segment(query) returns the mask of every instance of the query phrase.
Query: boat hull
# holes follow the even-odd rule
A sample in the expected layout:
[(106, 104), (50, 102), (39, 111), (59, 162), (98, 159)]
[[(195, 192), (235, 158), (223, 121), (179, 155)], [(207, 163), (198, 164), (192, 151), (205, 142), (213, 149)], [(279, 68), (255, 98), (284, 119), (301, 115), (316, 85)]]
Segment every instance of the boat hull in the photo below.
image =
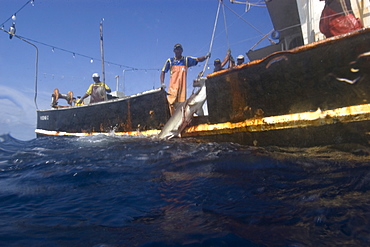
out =
[(200, 124), (189, 127), (183, 134), (183, 137), (195, 137), (207, 141), (214, 141), (219, 142), (230, 141), (247, 145), (269, 146), (273, 145), (280, 146), (290, 146), (303, 147), (347, 143), (357, 143), (365, 145), (369, 144), (370, 122), (370, 104), (365, 104), (322, 111), (319, 109), (314, 112), (308, 112), (267, 117), (257, 117), (234, 123), (229, 122), (214, 124)]
[(76, 136), (96, 134), (122, 133), (131, 133), (141, 131), (151, 133), (157, 133), (152, 130), (160, 130), (170, 117), (170, 114), (165, 91), (162, 89), (157, 89), (121, 99), (116, 99), (99, 103), (87, 105), (54, 109), (42, 110), (37, 111), (37, 127), (36, 132), (38, 136), (53, 135), (63, 135)]
[[(254, 61), (231, 69), (218, 72), (208, 75), (206, 84), (207, 88), (208, 123), (204, 125), (193, 126), (185, 130), (183, 137), (191, 136), (211, 141), (230, 141), (250, 145), (309, 146), (351, 142), (367, 143), (368, 132), (370, 131), (370, 123), (368, 117), (370, 110), (368, 103), (370, 102), (370, 59), (366, 58), (358, 62), (358, 57), (370, 51), (370, 29), (364, 29), (359, 31), (303, 46), (287, 51), (277, 52), (261, 60)], [(307, 114), (318, 112), (320, 116), (307, 119)], [(279, 119), (278, 123), (270, 123), (270, 119)], [(341, 112), (338, 116), (332, 112)]]
[(333, 109), (347, 106), (364, 104), (370, 102), (370, 68), (360, 71), (361, 79), (353, 84), (338, 80), (337, 78), (354, 78), (359, 76), (351, 71), (351, 63), (356, 60), (359, 55), (370, 51), (370, 29), (325, 40), (300, 47), (289, 51), (277, 52), (266, 58), (246, 64), (208, 76), (207, 83), (207, 97), (210, 123), (229, 122), (237, 122), (257, 116), (275, 116), (302, 112), (315, 111), (319, 108), (323, 110)]

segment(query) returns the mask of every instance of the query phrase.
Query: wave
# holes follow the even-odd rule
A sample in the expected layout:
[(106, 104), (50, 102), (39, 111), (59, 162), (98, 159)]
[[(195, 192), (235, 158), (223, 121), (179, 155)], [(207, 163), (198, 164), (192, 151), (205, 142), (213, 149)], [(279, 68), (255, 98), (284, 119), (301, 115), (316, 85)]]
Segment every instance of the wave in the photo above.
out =
[[(368, 193), (370, 189), (369, 148), (352, 144), (344, 145), (307, 148), (253, 147), (229, 143), (200, 143), (195, 140), (176, 139), (165, 141), (148, 138), (132, 138), (117, 136), (64, 137), (44, 137), (22, 142), (8, 134), (0, 136), (0, 215), (9, 228), (0, 223), (9, 239), (4, 244), (14, 243), (21, 245), (26, 242), (42, 240), (44, 245), (53, 245), (57, 241), (72, 245), (81, 245), (80, 240), (94, 243), (125, 244), (133, 246), (173, 246), (172, 244), (198, 243), (204, 245), (221, 242), (231, 245), (261, 243), (285, 246), (289, 244), (286, 239), (301, 240), (303, 245), (321, 245), (324, 241), (334, 243), (338, 239), (345, 240), (346, 236), (336, 235), (340, 228), (349, 235), (367, 234), (368, 226), (368, 200)], [(327, 233), (316, 238), (300, 234), (308, 229), (321, 230)], [(274, 236), (273, 240), (259, 238), (262, 231)], [(147, 238), (140, 238), (138, 232), (144, 234)]]
[(21, 145), (27, 142), (28, 141), (21, 140), (14, 137), (9, 133), (5, 134), (0, 135), (0, 145), (3, 144), (8, 144), (6, 145), (12, 144), (17, 145)]

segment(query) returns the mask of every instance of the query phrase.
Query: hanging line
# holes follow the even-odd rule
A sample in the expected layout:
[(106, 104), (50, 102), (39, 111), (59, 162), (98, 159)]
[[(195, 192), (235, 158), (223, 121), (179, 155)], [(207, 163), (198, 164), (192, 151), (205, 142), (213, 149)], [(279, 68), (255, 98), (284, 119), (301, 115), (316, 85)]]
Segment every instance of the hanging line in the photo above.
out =
[[(76, 52), (69, 50), (64, 49), (56, 46), (51, 45), (22, 36), (19, 36), (26, 40), (31, 41), (34, 43), (40, 44), (51, 48), (54, 50), (58, 50), (72, 54), (74, 56), (78, 56), (86, 58), (91, 59), (94, 61), (102, 61), (101, 59), (86, 55)], [(139, 70), (159, 70), (161, 69), (155, 68), (136, 68), (129, 66), (116, 63), (108, 61), (105, 60), (104, 62), (105, 64), (117, 66), (130, 69)]]
[[(237, 13), (229, 7), (226, 5), (227, 8), (242, 20), (247, 23), (247, 24), (258, 32), (262, 35), (266, 35), (265, 34), (249, 22), (243, 18), (242, 17), (242, 16)], [(267, 39), (272, 43), (277, 44), (274, 41), (269, 38)]]
[(33, 0), (28, 0), (19, 10), (15, 12), (13, 16), (10, 17), (2, 23), (1, 22), (0, 26), (2, 26), (14, 16), (24, 8), (30, 3), (33, 4)]
[[(222, 0), (219, 0), (219, 2), (216, 16), (215, 20), (214, 25), (212, 36), (208, 53), (209, 54), (211, 53), (213, 44), (214, 38), (215, 33), (218, 19), (219, 15), (220, 8)], [(208, 63), (210, 57), (207, 57), (206, 62), (205, 62), (203, 70), (198, 74), (198, 78), (202, 77), (204, 74), (207, 67)]]
[(265, 35), (255, 44), (249, 49), (252, 50), (266, 38), (271, 34), (272, 34), (274, 30), (273, 28), (270, 32)]
[(226, 36), (226, 40), (228, 49), (227, 52), (229, 53), (228, 64), (228, 68), (231, 68), (232, 67), (234, 62), (231, 53), (230, 45), (229, 41), (228, 30), (226, 19), (225, 6), (224, 8), (225, 4), (223, 3), (222, 2), (223, 9), (224, 25)]
[(230, 45), (228, 35), (228, 30), (226, 22), (226, 17), (224, 5), (226, 4), (222, 4), (223, 10), (224, 24), (226, 35), (227, 46), (230, 51)]
[(249, 8), (251, 7), (249, 6), (264, 7), (267, 5), (263, 3), (262, 4), (259, 0), (257, 3), (251, 3), (248, 1), (244, 2), (232, 0), (229, 1), (232, 3), (233, 3), (249, 5), (248, 9)]

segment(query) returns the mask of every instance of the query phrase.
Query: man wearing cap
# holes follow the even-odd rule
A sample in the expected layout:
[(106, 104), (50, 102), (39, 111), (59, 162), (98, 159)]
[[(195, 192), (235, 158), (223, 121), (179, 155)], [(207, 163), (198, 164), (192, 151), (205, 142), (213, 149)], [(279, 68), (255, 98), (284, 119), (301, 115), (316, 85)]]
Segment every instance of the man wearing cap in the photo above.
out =
[(186, 83), (187, 71), (189, 67), (194, 66), (198, 64), (198, 62), (202, 62), (206, 60), (210, 55), (210, 54), (200, 57), (182, 56), (183, 49), (181, 44), (176, 44), (174, 47), (175, 56), (171, 58), (167, 59), (162, 69), (160, 76), (161, 87), (165, 89), (164, 79), (165, 81), (165, 75), (170, 69), (170, 79), (168, 93), (168, 100), (170, 107), (170, 111), (171, 115), (175, 112), (175, 108), (174, 104), (178, 102), (184, 102), (186, 99)]
[(94, 83), (91, 84), (83, 97), (77, 101), (79, 102), (76, 101), (77, 104), (80, 103), (86, 98), (90, 95), (90, 103), (94, 103), (103, 101), (107, 100), (107, 96), (106, 93), (110, 93), (112, 91), (111, 90), (108, 85), (103, 82), (100, 82), (100, 77), (98, 73), (94, 73), (92, 76)]
[(243, 55), (239, 55), (237, 58), (237, 65), (240, 65), (244, 63), (244, 56)]
[(231, 53), (230, 49), (229, 49), (222, 63), (220, 59), (215, 59), (214, 62), (214, 72), (216, 72), (224, 69), (223, 67), (225, 66), (228, 61), (229, 61), (229, 68), (233, 67), (234, 65), (234, 61), (231, 55)]

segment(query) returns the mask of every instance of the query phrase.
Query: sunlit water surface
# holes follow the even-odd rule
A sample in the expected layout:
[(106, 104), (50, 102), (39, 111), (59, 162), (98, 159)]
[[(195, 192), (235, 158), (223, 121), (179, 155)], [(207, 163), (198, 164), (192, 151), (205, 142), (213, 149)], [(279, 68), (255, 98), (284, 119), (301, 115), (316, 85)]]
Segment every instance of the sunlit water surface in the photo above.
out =
[(0, 139), (0, 246), (339, 246), (370, 246), (370, 151), (368, 147), (347, 144), (303, 149), (270, 147), (265, 148), (244, 146), (228, 143), (199, 143), (187, 140), (159, 141), (155, 139), (99, 136), (78, 138), (40, 138), (24, 142), (3, 134)]

